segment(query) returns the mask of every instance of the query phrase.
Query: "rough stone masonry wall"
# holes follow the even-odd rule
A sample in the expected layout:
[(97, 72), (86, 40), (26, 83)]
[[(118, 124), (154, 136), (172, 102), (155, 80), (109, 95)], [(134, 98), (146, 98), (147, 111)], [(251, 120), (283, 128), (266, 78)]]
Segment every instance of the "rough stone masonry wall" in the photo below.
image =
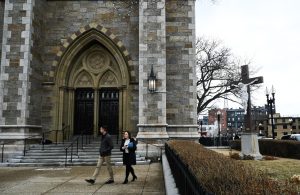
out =
[(32, 12), (33, 10), (32, 29), (31, 31), (32, 35), (32, 42), (31, 53), (32, 57), (31, 66), (31, 76), (29, 77), (29, 81), (31, 84), (30, 96), (30, 100), (28, 109), (30, 114), (30, 118), (28, 120), (28, 124), (37, 124), (41, 125), (41, 114), (42, 110), (41, 103), (43, 93), (42, 89), (43, 75), (43, 52), (44, 46), (43, 41), (45, 37), (44, 26), (45, 28), (44, 19), (44, 13), (46, 9), (46, 0), (35, 0), (34, 6)]
[[(46, 23), (45, 28), (45, 46), (43, 58), (44, 60), (43, 75), (44, 77), (44, 81), (54, 82), (54, 73), (57, 67), (53, 63), (56, 59), (56, 55), (59, 51), (59, 49), (71, 36), (82, 28), (92, 23), (95, 23), (104, 27), (113, 33), (123, 43), (125, 48), (129, 51), (134, 68), (133, 67), (134, 75), (138, 78), (138, 14), (138, 4), (134, 4), (131, 6), (118, 0), (96, 1), (51, 1), (49, 0), (44, 14)], [(53, 90), (50, 86), (44, 88), (43, 101), (43, 109), (42, 114), (44, 127), (49, 129), (54, 116), (54, 105), (53, 98), (55, 95)], [(129, 100), (132, 112), (130, 120), (131, 120), (131, 124), (137, 124), (138, 102), (138, 84), (134, 84), (128, 87), (131, 92)], [(131, 81), (137, 83), (137, 80)]]
[(32, 61), (31, 48), (33, 45), (32, 37), (33, 29), (32, 27), (33, 15), (34, 0), (6, 0), (5, 3), (4, 18), (2, 47), (1, 66), (1, 86), (0, 103), (2, 107), (0, 110), (0, 125), (17, 125), (21, 126), (32, 125), (39, 125), (34, 123), (35, 121), (28, 121), (29, 118), (34, 118), (32, 113), (30, 111), (30, 102), (32, 102), (31, 92), (32, 82), (29, 80), (32, 75)]
[(194, 16), (195, 12), (195, 1), (191, 0), (181, 1), (167, 0), (166, 7), (167, 11), (166, 18), (167, 53), (167, 68), (166, 72), (167, 76), (167, 121), (168, 125), (196, 125), (196, 105), (195, 60), (195, 20)]
[[(0, 42), (2, 43), (3, 28), (3, 24), (4, 20), (3, 21), (4, 15), (4, 13), (5, 1), (0, 1)], [(0, 47), (0, 54), (2, 51), (2, 47)]]
[[(139, 48), (140, 52), (139, 85), (139, 125), (144, 125), (155, 124), (166, 125), (166, 48), (165, 19), (166, 15), (165, 8), (165, 0), (140, 0), (140, 21)], [(157, 93), (149, 93), (147, 88), (148, 84), (148, 77), (151, 70), (152, 66), (157, 78)]]

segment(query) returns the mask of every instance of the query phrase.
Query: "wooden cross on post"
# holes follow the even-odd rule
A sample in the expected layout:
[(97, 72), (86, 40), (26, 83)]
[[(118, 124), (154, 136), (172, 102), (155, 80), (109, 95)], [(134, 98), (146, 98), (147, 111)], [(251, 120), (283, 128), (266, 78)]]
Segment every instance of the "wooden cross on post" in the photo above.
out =
[(252, 130), (251, 107), (251, 102), (250, 85), (258, 84), (263, 83), (263, 77), (261, 76), (259, 77), (249, 78), (249, 72), (248, 65), (243, 65), (245, 66), (241, 66), (241, 76), (242, 80), (237, 82), (233, 82), (230, 86), (240, 88), (241, 92), (241, 97), (243, 106), (245, 110), (245, 116), (246, 114), (245, 121), (245, 129), (246, 131), (250, 131)]

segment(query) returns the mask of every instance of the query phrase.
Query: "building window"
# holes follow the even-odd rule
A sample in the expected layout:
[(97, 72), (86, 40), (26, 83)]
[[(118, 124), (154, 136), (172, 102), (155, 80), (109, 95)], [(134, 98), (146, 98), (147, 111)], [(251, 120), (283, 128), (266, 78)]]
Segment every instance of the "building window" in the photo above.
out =
[(285, 119), (282, 119), (282, 122), (285, 122)]
[(283, 129), (287, 129), (287, 125), (283, 125)]

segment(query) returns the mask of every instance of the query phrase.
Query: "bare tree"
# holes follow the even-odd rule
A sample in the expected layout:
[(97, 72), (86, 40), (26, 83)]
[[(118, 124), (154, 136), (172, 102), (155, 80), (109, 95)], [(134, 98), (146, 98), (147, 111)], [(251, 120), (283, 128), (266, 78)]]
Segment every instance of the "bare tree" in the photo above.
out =
[(243, 65), (250, 65), (250, 61), (242, 63), (234, 57), (229, 48), (223, 47), (220, 42), (213, 40), (208, 40), (202, 37), (197, 39), (196, 44), (196, 58), (197, 84), (197, 101), (198, 99), (197, 112), (199, 114), (205, 111), (213, 106), (217, 99), (222, 99), (239, 103), (236, 99), (240, 97), (240, 92), (236, 87), (232, 87), (232, 82), (236, 82), (241, 81), (240, 66)]

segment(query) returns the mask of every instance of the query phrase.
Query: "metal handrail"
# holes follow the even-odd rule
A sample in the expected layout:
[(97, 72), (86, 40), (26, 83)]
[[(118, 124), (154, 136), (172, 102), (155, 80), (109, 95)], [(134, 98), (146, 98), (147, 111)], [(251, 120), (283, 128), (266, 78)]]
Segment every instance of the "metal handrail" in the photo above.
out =
[(67, 132), (67, 136), (68, 135), (66, 140), (69, 140), (70, 136), (70, 125), (67, 125), (63, 127), (61, 131), (63, 132), (63, 143), (64, 145), (65, 135), (65, 129), (67, 129), (66, 134)]
[[(34, 138), (42, 138), (41, 142), (42, 144), (42, 150), (44, 150), (44, 145), (45, 145), (44, 141), (45, 139), (45, 135), (54, 131), (56, 132), (55, 137), (55, 142), (57, 146), (57, 144), (58, 132), (61, 131), (63, 134), (63, 143), (64, 145), (65, 132), (69, 133), (68, 134), (68, 138), (69, 138), (70, 130), (69, 125), (62, 127), (62, 130), (51, 130), (47, 131), (42, 133), (42, 137), (41, 135), (38, 135), (30, 136), (19, 140), (23, 140), (23, 145), (24, 143), (23, 150), (23, 156), (25, 156), (26, 152), (27, 140)], [(4, 149), (7, 144), (15, 142), (17, 140), (10, 140), (12, 141), (8, 141), (1, 143), (2, 147), (1, 148), (1, 163), (5, 162), (4, 161)], [(64, 130), (68, 128), (68, 130), (66, 131)]]
[(70, 127), (68, 124), (67, 126), (65, 126), (60, 130), (52, 130), (44, 132), (43, 133), (42, 138), (43, 138), (42, 142), (43, 144), (43, 148), (44, 150), (44, 146), (45, 134), (48, 134), (54, 131), (55, 131), (55, 143), (57, 146), (58, 140), (58, 132), (61, 132), (62, 134), (62, 142), (64, 145), (64, 141), (66, 136), (65, 135), (65, 131), (66, 133), (65, 129), (68, 128), (68, 140), (69, 138), (70, 130), (69, 126)]
[(26, 150), (26, 144), (27, 146), (26, 141), (27, 140), (37, 137), (37, 138), (41, 138), (41, 136), (39, 135), (33, 135), (35, 136), (30, 136), (23, 139), (24, 141), (24, 147), (23, 152), (23, 156), (25, 156)]
[(65, 160), (65, 167), (67, 166), (68, 150), (70, 147), (71, 149), (71, 162), (72, 164), (73, 156), (73, 146), (76, 141), (76, 153), (78, 158), (79, 158), (78, 151), (78, 147), (79, 143), (78, 145), (79, 136), (78, 136), (70, 143), (72, 144), (70, 144), (66, 147), (65, 148), (65, 153), (66, 151), (65, 155), (66, 153)]
[[(160, 162), (162, 159), (162, 151), (165, 146), (166, 145), (162, 143), (162, 146), (160, 146), (148, 143), (149, 142), (143, 142), (146, 143), (146, 157), (145, 157), (147, 160), (148, 156), (148, 145), (150, 145), (156, 147), (160, 149), (160, 156), (159, 154), (160, 158)], [(167, 139), (166, 141), (168, 141)]]
[(45, 134), (48, 134), (55, 131), (55, 142), (57, 146), (57, 144), (58, 132), (61, 130), (48, 130), (50, 131), (43, 132), (42, 135), (42, 140), (43, 148), (44, 150), (44, 146)]
[[(91, 137), (93, 137), (93, 135), (91, 135), (83, 134), (84, 131), (81, 131), (81, 147), (83, 150), (84, 140), (85, 140), (85, 144), (90, 144), (91, 142)], [(85, 139), (84, 138), (85, 135)]]
[(2, 146), (1, 151), (1, 163), (5, 162), (4, 161), (4, 146), (10, 143), (16, 142), (14, 141), (16, 140), (12, 140), (10, 141), (9, 141), (1, 143)]

